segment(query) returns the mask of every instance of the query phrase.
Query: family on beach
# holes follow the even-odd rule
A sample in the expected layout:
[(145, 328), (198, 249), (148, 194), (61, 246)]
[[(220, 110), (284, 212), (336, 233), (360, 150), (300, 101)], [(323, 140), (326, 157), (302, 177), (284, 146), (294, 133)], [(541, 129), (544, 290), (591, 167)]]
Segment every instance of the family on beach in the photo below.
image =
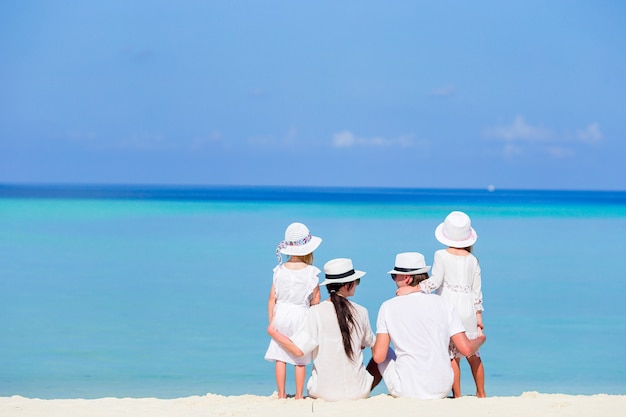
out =
[[(367, 309), (349, 300), (354, 294), (365, 272), (355, 269), (351, 259), (343, 258), (333, 259), (324, 265), (324, 281), (318, 284), (321, 271), (313, 265), (313, 253), (323, 239), (312, 235), (303, 223), (293, 223), (286, 228), (284, 240), (277, 247), (278, 264), (275, 268), (268, 304), (270, 343), (264, 358), (275, 363), (278, 398), (287, 398), (285, 387), (287, 363), (295, 366), (296, 399), (303, 398), (307, 364), (314, 362), (306, 390), (310, 397), (331, 401), (367, 398), (374, 387), (383, 379), (391, 396), (425, 399), (446, 398), (452, 390), (453, 397), (460, 397), (460, 358), (466, 357), (475, 380), (477, 397), (485, 397), (484, 371), (478, 348), (487, 340), (483, 333), (481, 275), (479, 264), (472, 251), (477, 235), (467, 214), (453, 210), (435, 230), (435, 238), (447, 248), (435, 251), (432, 272), (421, 252), (397, 253), (394, 267), (389, 272), (396, 287), (396, 296), (384, 302), (379, 309), (375, 335), (371, 327)], [(371, 346), (372, 358), (366, 366), (363, 362), (363, 350)], [(330, 296), (327, 300), (321, 301), (320, 286), (325, 286)], [(283, 263), (282, 255), (289, 258)]]

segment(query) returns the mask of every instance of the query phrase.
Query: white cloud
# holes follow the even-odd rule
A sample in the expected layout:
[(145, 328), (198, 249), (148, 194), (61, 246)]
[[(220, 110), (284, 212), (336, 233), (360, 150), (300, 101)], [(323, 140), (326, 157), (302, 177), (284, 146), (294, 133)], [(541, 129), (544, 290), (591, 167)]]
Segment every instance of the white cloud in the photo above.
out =
[(346, 148), (358, 146), (383, 147), (389, 146), (408, 147), (413, 146), (413, 135), (405, 135), (395, 138), (373, 137), (371, 138), (359, 137), (348, 131), (334, 133), (332, 142), (334, 147), (341, 148)]
[(505, 126), (499, 126), (486, 129), (484, 133), (485, 136), (490, 138), (507, 141), (541, 141), (551, 139), (555, 137), (554, 133), (550, 130), (541, 126), (534, 126), (527, 124), (522, 115), (517, 115), (512, 124)]
[(353, 133), (348, 131), (336, 133), (333, 136), (333, 146), (341, 148), (342, 147), (351, 147), (356, 143), (356, 139)]
[(260, 147), (280, 147), (287, 146), (285, 147), (294, 146), (297, 144), (298, 135), (298, 131), (295, 127), (291, 127), (281, 136), (268, 135), (262, 136), (253, 136), (248, 138), (247, 141), (248, 144)]
[(559, 133), (542, 126), (534, 126), (527, 123), (522, 115), (517, 115), (511, 125), (491, 127), (485, 130), (484, 137), (510, 142), (517, 141), (518, 143), (527, 142), (541, 142), (546, 143), (569, 142), (581, 142), (589, 144), (597, 143), (603, 140), (603, 136), (598, 123), (591, 123), (583, 129), (578, 129), (574, 135), (567, 132), (563, 133)]
[(546, 152), (551, 156), (555, 158), (567, 158), (572, 157), (576, 154), (574, 150), (570, 148), (557, 146), (546, 147)]
[(276, 141), (274, 137), (272, 136), (254, 136), (247, 139), (247, 143), (251, 145), (262, 147), (267, 147), (274, 146), (276, 145)]
[(222, 132), (217, 130), (212, 132), (206, 136), (202, 136), (194, 137), (189, 144), (189, 148), (195, 150), (203, 149), (216, 146), (218, 145), (224, 147), (228, 146), (228, 143), (224, 139)]
[(602, 140), (603, 136), (600, 130), (598, 123), (593, 123), (589, 125), (583, 130), (579, 130), (577, 134), (577, 138), (581, 141), (587, 143), (596, 143)]
[(430, 93), (431, 96), (444, 97), (453, 95), (456, 91), (456, 86), (451, 84), (440, 88), (433, 89)]
[(178, 148), (180, 145), (173, 141), (167, 139), (165, 135), (161, 133), (149, 133), (145, 132), (137, 133), (115, 139), (107, 140), (93, 132), (68, 131), (62, 134), (54, 135), (54, 137), (60, 139), (77, 143), (89, 149), (105, 150), (110, 149), (139, 150), (168, 150)]
[(498, 126), (486, 129), (483, 133), (485, 137), (503, 141), (507, 144), (502, 149), (502, 153), (508, 157), (518, 156), (528, 152), (546, 154), (553, 158), (561, 159), (574, 157), (580, 153), (577, 148), (581, 144), (595, 144), (602, 140), (603, 136), (598, 123), (592, 123), (583, 129), (578, 130), (575, 134), (568, 132), (559, 133), (542, 126), (534, 126), (527, 123), (521, 115), (517, 115), (512, 124), (504, 126)]
[(506, 156), (510, 156), (509, 157), (523, 154), (523, 149), (519, 146), (512, 143), (508, 143), (504, 146), (503, 151), (503, 152)]
[(113, 148), (124, 149), (153, 150), (166, 150), (179, 148), (176, 142), (170, 141), (161, 133), (136, 133), (125, 139), (122, 139), (112, 145)]

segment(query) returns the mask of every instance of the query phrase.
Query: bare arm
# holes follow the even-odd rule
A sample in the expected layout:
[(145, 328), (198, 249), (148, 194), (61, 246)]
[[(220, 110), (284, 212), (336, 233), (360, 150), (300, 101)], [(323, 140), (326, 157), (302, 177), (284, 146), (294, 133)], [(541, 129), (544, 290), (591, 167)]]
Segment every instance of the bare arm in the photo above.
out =
[(390, 339), (389, 334), (385, 333), (377, 333), (376, 338), (375, 344), (372, 348), (372, 356), (373, 360), (377, 363), (382, 363), (386, 359), (389, 348), (390, 343)]
[(275, 289), (273, 283), (271, 289), (269, 296), (268, 303), (268, 323), (272, 323), (273, 319), (274, 309), (276, 302)]
[(464, 332), (457, 333), (450, 338), (458, 350), (461, 354), (467, 357), (472, 356), (479, 349), (481, 345), (485, 343), (486, 337), (479, 328), (479, 336), (475, 339), (468, 339)]
[(288, 337), (284, 335), (274, 328), (273, 323), (270, 323), (267, 330), (269, 335), (279, 344), (286, 350), (293, 354), (297, 356), (303, 356), (304, 354)]
[(398, 288), (396, 292), (396, 296), (408, 295), (409, 294), (416, 292), (420, 292), (421, 290), (420, 284), (416, 286), (407, 286)]
[(316, 286), (316, 287), (314, 290), (310, 304), (313, 305), (319, 304), (321, 298), (319, 286)]

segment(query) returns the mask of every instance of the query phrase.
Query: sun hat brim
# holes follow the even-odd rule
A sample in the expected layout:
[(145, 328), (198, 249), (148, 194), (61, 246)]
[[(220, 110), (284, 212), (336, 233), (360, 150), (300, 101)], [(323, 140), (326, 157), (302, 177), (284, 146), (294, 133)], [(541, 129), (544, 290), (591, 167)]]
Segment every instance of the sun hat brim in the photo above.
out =
[(435, 231), (435, 236), (438, 241), (443, 244), (450, 247), (459, 248), (465, 248), (473, 245), (477, 240), (478, 236), (474, 229), (470, 226), (470, 232), (469, 237), (463, 240), (453, 240), (446, 237), (443, 232), (444, 223), (439, 224)]
[(326, 279), (321, 283), (318, 285), (323, 286), (330, 284), (339, 283), (345, 283), (354, 281), (362, 277), (367, 273), (359, 270), (354, 270), (354, 274), (350, 275), (346, 277), (335, 279)]
[(293, 246), (287, 246), (280, 249), (280, 253), (287, 255), (303, 256), (313, 252), (318, 248), (322, 241), (320, 237), (315, 236), (311, 236), (310, 241), (303, 245)]
[(429, 272), (431, 268), (431, 266), (427, 266), (421, 268), (409, 271), (399, 271), (394, 268), (394, 269), (388, 272), (388, 274), (407, 275), (413, 275), (425, 273)]

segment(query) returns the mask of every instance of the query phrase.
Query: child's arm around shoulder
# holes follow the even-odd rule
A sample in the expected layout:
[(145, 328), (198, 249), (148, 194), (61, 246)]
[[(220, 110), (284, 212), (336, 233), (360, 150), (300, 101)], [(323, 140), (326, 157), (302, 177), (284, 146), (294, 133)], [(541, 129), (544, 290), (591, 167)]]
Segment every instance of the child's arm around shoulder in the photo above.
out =
[(280, 345), (286, 350), (294, 355), (299, 357), (304, 355), (303, 351), (296, 345), (286, 336), (274, 328), (273, 322), (270, 323), (267, 329), (268, 334)]
[(319, 283), (319, 273), (321, 272), (317, 267), (313, 266), (311, 266), (313, 269), (315, 276), (315, 286), (310, 296), (309, 302), (311, 306), (319, 304), (321, 300), (320, 288)]
[(321, 300), (320, 289), (318, 284), (314, 289), (312, 295), (310, 303), (310, 305), (315, 305), (320, 303)]
[(396, 292), (396, 296), (408, 295), (416, 292), (420, 292), (421, 290), (420, 286), (418, 285), (416, 286), (407, 286), (398, 288)]

